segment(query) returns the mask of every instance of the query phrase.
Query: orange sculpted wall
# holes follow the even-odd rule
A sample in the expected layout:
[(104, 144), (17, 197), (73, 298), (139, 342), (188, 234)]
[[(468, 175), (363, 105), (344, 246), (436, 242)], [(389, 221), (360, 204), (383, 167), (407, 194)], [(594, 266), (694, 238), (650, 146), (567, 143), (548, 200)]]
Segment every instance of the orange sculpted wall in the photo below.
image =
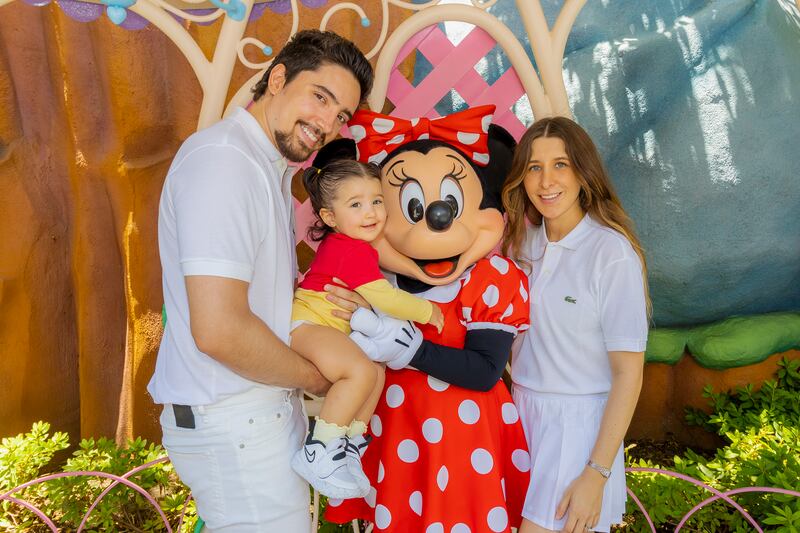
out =
[(688, 353), (674, 366), (657, 363), (646, 364), (641, 396), (628, 433), (628, 439), (646, 438), (659, 439), (671, 437), (683, 444), (706, 448), (716, 448), (720, 442), (712, 435), (701, 428), (686, 426), (683, 408), (690, 406), (709, 412), (708, 399), (702, 397), (703, 389), (706, 385), (712, 385), (714, 392), (721, 392), (752, 384), (757, 388), (766, 380), (774, 379), (778, 368), (777, 363), (783, 358), (800, 359), (800, 350), (791, 350), (773, 355), (757, 364), (723, 370), (714, 370), (701, 367)]
[[(195, 130), (202, 94), (191, 68), (175, 46), (153, 26), (134, 32), (115, 27), (105, 16), (89, 24), (71, 20), (55, 5), (37, 8), (16, 1), (0, 9), (0, 343), (0, 437), (26, 431), (34, 420), (45, 420), (74, 436), (141, 436), (160, 440), (156, 408), (144, 389), (151, 374), (160, 337), (162, 300), (156, 226), (158, 201), (164, 176), (180, 143)], [(289, 36), (292, 15), (277, 16), (268, 10), (248, 31), (277, 48)], [(377, 40), (380, 23), (364, 29), (353, 12), (334, 16), (330, 27), (370, 50)], [(189, 27), (210, 57), (219, 25)], [(326, 8), (301, 8), (302, 27), (318, 27)], [(253, 73), (237, 64), (231, 94)], [(380, 21), (380, 4), (365, 6), (372, 21)], [(395, 27), (407, 12), (393, 9), (390, 20)]]

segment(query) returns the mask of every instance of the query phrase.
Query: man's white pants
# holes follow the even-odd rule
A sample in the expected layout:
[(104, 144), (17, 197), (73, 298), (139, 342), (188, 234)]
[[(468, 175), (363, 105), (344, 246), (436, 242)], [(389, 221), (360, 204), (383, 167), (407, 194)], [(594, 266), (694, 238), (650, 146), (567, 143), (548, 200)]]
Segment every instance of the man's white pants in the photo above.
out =
[[(261, 533), (268, 532), (305, 533), (310, 531), (309, 485), (290, 468), (291, 456), (301, 448), (307, 428), (307, 421), (298, 392), (265, 387), (257, 387), (246, 392), (228, 397), (214, 404), (190, 407), (195, 429), (177, 426), (174, 405), (165, 404), (160, 420), (163, 432), (163, 444), (180, 478), (191, 490), (196, 503), (198, 515), (206, 522), (207, 529), (214, 533)], [(185, 427), (187, 422), (179, 417), (179, 423)]]

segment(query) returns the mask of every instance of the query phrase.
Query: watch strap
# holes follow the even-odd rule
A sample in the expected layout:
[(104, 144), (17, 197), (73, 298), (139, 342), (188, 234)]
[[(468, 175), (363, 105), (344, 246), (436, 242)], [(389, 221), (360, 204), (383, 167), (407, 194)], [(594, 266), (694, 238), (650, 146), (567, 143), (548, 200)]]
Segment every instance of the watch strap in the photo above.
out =
[(603, 466), (594, 462), (590, 458), (586, 464), (591, 468), (598, 472), (602, 476), (606, 479), (610, 478), (611, 473), (611, 469)]

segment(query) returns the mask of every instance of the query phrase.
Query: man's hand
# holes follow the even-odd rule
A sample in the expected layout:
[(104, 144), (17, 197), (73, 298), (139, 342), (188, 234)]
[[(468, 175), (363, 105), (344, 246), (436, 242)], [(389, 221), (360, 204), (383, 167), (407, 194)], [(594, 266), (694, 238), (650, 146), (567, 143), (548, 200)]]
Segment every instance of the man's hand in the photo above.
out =
[(334, 284), (326, 284), (323, 288), (326, 292), (326, 299), (342, 309), (335, 309), (331, 311), (334, 316), (346, 320), (350, 320), (354, 312), (359, 308), (371, 309), (370, 305), (362, 296), (355, 292), (343, 287), (347, 285), (338, 278), (333, 278)]
[(421, 332), (409, 321), (402, 321), (386, 315), (378, 315), (367, 309), (359, 308), (354, 312), (350, 322), (353, 331), (349, 336), (366, 354), (373, 361), (386, 364), (389, 368), (396, 370), (406, 367), (410, 363), (420, 346), (423, 340)]

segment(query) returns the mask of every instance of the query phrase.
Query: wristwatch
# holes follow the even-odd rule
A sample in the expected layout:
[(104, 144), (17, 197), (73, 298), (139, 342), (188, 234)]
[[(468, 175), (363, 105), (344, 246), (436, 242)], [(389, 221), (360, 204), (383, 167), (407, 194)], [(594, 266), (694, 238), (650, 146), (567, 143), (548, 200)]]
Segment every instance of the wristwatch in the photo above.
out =
[(598, 472), (602, 476), (606, 479), (610, 478), (611, 473), (611, 469), (598, 464), (589, 459), (586, 464), (591, 468)]

